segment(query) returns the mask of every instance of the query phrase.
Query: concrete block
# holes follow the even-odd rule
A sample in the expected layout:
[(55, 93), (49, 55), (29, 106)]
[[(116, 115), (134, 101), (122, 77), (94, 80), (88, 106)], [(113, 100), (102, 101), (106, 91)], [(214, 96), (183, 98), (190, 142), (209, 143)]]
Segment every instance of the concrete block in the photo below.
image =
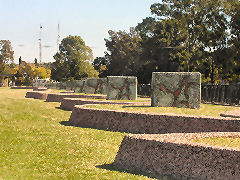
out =
[(84, 89), (84, 92), (87, 94), (107, 94), (107, 78), (88, 78), (86, 81)]
[(201, 74), (197, 72), (153, 72), (152, 76), (151, 91), (152, 89), (151, 100), (151, 105), (155, 107), (168, 107), (191, 108), (200, 108), (201, 96)]
[(137, 98), (137, 77), (129, 76), (108, 76), (107, 79), (108, 83), (107, 90), (107, 99), (110, 100), (136, 100)]

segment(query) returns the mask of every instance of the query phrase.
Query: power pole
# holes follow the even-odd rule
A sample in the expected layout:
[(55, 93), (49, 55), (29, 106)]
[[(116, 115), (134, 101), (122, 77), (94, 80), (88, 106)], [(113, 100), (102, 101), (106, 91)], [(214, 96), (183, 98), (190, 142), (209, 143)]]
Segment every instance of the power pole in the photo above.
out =
[(57, 42), (57, 52), (59, 52), (60, 38), (60, 24), (58, 22), (58, 29)]
[(42, 61), (42, 26), (40, 23), (40, 27), (39, 40), (39, 63), (43, 62)]

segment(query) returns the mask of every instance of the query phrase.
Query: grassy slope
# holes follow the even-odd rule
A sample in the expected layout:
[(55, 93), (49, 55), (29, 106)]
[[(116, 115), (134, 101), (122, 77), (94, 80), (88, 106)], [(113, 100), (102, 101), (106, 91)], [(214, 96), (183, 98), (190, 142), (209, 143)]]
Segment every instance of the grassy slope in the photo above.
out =
[(87, 105), (87, 107), (103, 109), (119, 110), (128, 111), (142, 112), (151, 113), (171, 113), (180, 114), (195, 115), (214, 116), (220, 116), (220, 113), (227, 111), (234, 110), (240, 110), (240, 107), (226, 106), (219, 105), (205, 104), (201, 104), (201, 105), (200, 109), (191, 109), (185, 108), (165, 107), (158, 107), (142, 106), (122, 105)]
[(13, 90), (6, 88), (0, 88), (0, 179), (146, 179), (148, 177), (95, 167), (99, 165), (109, 164), (113, 162), (123, 137), (124, 133), (105, 131), (85, 128), (66, 126), (60, 124), (61, 121), (68, 121), (71, 112), (56, 109), (61, 103), (49, 103), (38, 100), (24, 98), (25, 94), (28, 90)]

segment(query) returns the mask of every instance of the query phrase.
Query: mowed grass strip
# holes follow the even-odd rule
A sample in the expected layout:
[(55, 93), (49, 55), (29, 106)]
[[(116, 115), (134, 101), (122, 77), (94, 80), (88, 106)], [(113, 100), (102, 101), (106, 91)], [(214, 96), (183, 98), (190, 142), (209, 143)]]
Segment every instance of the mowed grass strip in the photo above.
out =
[(18, 90), (6, 88), (0, 88), (0, 179), (151, 179), (146, 176), (136, 175), (130, 173), (122, 172), (112, 169), (97, 167), (101, 165), (111, 164), (114, 160), (125, 133), (113, 132), (79, 127), (65, 126), (60, 123), (69, 119), (71, 112), (57, 109), (61, 103), (51, 103), (33, 99), (24, 99), (25, 93), (29, 90)]
[(209, 137), (211, 138), (206, 138), (196, 139), (192, 140), (192, 141), (200, 143), (207, 144), (213, 146), (230, 147), (240, 147), (240, 137)]
[(118, 110), (125, 111), (134, 112), (151, 113), (155, 113), (160, 114), (164, 113), (179, 114), (193, 115), (200, 116), (220, 116), (221, 113), (226, 111), (235, 110), (240, 110), (240, 107), (228, 106), (219, 105), (205, 104), (201, 104), (199, 109), (180, 108), (172, 107), (156, 107), (137, 105), (116, 105), (106, 104), (108, 105), (102, 104), (98, 105), (100, 104), (94, 105), (96, 104), (92, 105), (85, 105), (86, 107), (100, 109)]

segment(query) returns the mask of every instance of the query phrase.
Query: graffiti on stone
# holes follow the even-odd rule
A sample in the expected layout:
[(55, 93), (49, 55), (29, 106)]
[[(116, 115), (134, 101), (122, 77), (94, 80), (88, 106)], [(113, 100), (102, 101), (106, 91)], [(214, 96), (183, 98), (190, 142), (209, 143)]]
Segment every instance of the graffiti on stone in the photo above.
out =
[(66, 81), (66, 90), (70, 91), (74, 89), (74, 81)]
[(33, 82), (33, 87), (46, 87), (46, 86), (49, 81), (50, 80), (44, 79), (34, 79)]
[(74, 87), (73, 88), (74, 92), (79, 93), (84, 93), (85, 81), (86, 80), (75, 80), (74, 83)]
[(107, 99), (110, 100), (136, 100), (137, 98), (137, 78), (132, 76), (108, 76), (107, 79), (108, 84), (107, 87)]
[(200, 108), (201, 92), (201, 74), (197, 72), (153, 72), (152, 76), (152, 80), (151, 89), (152, 89), (151, 102), (152, 106), (167, 107), (193, 108)]
[(107, 78), (88, 78), (86, 81), (84, 89), (84, 92), (87, 94), (106, 94), (107, 92)]

